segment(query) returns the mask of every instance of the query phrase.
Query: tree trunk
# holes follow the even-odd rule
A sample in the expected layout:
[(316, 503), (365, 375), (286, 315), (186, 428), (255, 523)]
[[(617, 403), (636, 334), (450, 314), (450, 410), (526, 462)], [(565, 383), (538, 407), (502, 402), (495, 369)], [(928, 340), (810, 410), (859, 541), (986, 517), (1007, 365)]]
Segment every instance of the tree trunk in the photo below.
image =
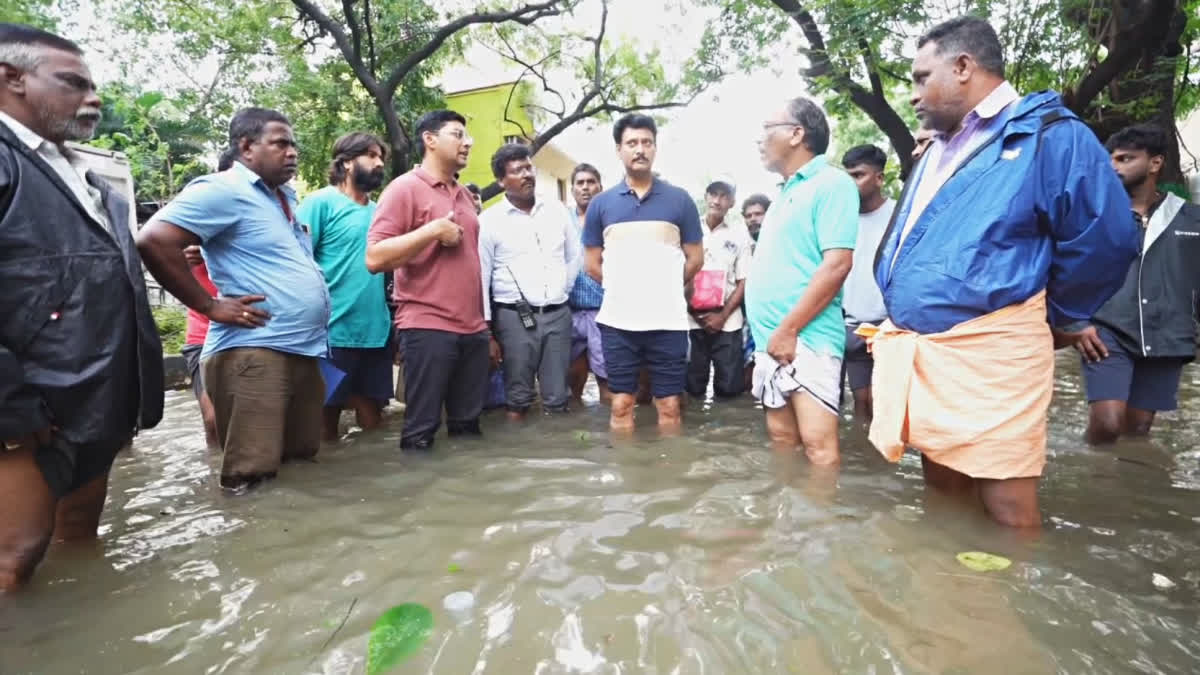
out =
[[(1149, 123), (1159, 125), (1168, 132), (1167, 156), (1160, 182), (1183, 183), (1175, 114), (1177, 62), (1184, 51), (1180, 41), (1188, 18), (1178, 3), (1171, 0), (1144, 0), (1126, 5), (1114, 5), (1111, 13), (1121, 19), (1116, 30), (1092, 37), (1105, 46), (1109, 55), (1082, 78), (1075, 89), (1064, 93), (1065, 103), (1088, 124), (1102, 142), (1121, 129), (1134, 124)], [(1113, 65), (1109, 61), (1124, 60)]]

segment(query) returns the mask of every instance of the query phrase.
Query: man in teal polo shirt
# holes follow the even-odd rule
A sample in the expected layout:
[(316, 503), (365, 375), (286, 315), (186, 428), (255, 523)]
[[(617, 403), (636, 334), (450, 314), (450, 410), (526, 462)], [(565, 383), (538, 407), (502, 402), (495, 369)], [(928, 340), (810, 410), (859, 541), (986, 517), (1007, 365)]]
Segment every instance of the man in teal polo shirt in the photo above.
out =
[(766, 410), (767, 433), (775, 444), (794, 448), (802, 445), (813, 464), (831, 465), (839, 461), (837, 430), (841, 364), (845, 339), (840, 291), (851, 267), (858, 226), (859, 195), (854, 182), (846, 173), (829, 165), (825, 156), (830, 134), (824, 113), (811, 101), (797, 97), (765, 120), (759, 146), (765, 167), (786, 179), (780, 198), (773, 202), (764, 220), (746, 286), (745, 302), (754, 343), (759, 347), (754, 359), (753, 392)]
[(374, 135), (354, 131), (341, 137), (334, 143), (329, 174), (329, 185), (307, 197), (298, 207), (297, 218), (310, 229), (314, 258), (323, 271), (330, 293), (332, 308), (329, 326), (330, 359), (346, 375), (335, 389), (327, 392), (323, 420), (323, 438), (328, 441), (337, 440), (340, 413), (347, 406), (355, 411), (358, 426), (364, 430), (376, 429), (382, 422), (382, 410), (392, 395), (392, 352), (389, 346), (391, 320), (386, 301), (383, 274), (372, 274), (364, 264), (368, 232), (376, 206), (369, 196), (383, 185), (386, 145)]

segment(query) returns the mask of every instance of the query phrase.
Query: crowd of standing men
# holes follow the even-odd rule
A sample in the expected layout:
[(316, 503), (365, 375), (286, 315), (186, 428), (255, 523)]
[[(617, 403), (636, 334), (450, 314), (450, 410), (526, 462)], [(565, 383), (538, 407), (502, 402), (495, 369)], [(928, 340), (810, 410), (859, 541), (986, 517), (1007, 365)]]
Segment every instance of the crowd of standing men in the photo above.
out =
[(277, 111), (247, 107), (233, 117), (219, 171), (192, 181), (133, 237), (123, 225), (129, 207), (63, 145), (90, 137), (100, 116), (94, 83), (74, 43), (28, 27), (0, 23), (0, 280), (5, 321), (0, 338), (0, 590), (27, 580), (52, 538), (94, 537), (114, 456), (162, 415), (161, 352), (142, 281), (141, 264), (190, 310), (187, 355), (210, 442), (223, 450), (221, 486), (238, 490), (275, 475), (283, 461), (313, 459), (348, 407), (365, 430), (376, 427), (393, 390), (392, 363), (404, 363), (403, 450), (429, 450), (444, 420), (450, 436), (479, 436), (491, 376), (500, 372), (508, 417), (565, 413), (592, 373), (610, 406), (613, 431), (633, 429), (635, 403), (653, 399), (660, 429), (678, 430), (686, 396), (730, 398), (750, 390), (765, 410), (767, 436), (778, 446), (803, 450), (814, 464), (837, 464), (839, 412), (845, 380), (873, 444), (893, 462), (909, 447), (920, 450), (930, 486), (975, 493), (993, 519), (1010, 526), (1036, 527), (1055, 346), (1079, 349), (1091, 410), (1088, 437), (1097, 442), (1148, 430), (1156, 411), (1173, 409), (1182, 366), (1195, 357), (1200, 208), (1157, 188), (1167, 143), (1163, 130), (1142, 125), (1115, 134), (1105, 148), (1051, 91), (1022, 96), (1006, 82), (1000, 41), (985, 20), (964, 18), (941, 23), (921, 38), (913, 65), (913, 104), (925, 130), (915, 167), (898, 201), (883, 194), (886, 154), (871, 145), (852, 148), (837, 166), (826, 157), (830, 133), (824, 113), (808, 98), (793, 99), (764, 117), (759, 148), (764, 165), (784, 180), (776, 200), (755, 194), (742, 203), (743, 226), (729, 221), (735, 188), (720, 181), (707, 186), (703, 219), (690, 195), (655, 174), (657, 127), (649, 116), (625, 115), (612, 130), (625, 175), (606, 190), (595, 167), (581, 163), (571, 178), (575, 209), (538, 198), (530, 148), (505, 144), (490, 160), (504, 198), (481, 213), (478, 191), (457, 182), (473, 146), (465, 118), (452, 110), (429, 111), (415, 126), (422, 161), (382, 189), (388, 146), (368, 133), (348, 133), (332, 147), (328, 185), (300, 201), (288, 184), (297, 173), (297, 148), (289, 120)]

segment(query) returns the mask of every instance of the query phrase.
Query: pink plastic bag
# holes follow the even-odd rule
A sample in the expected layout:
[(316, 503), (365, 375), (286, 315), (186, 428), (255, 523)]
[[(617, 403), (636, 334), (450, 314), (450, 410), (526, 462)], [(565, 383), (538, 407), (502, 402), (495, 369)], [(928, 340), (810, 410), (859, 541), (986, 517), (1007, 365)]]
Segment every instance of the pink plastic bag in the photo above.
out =
[(725, 282), (726, 273), (722, 270), (700, 270), (693, 279), (693, 292), (690, 303), (692, 309), (698, 311), (710, 311), (719, 309), (724, 305)]

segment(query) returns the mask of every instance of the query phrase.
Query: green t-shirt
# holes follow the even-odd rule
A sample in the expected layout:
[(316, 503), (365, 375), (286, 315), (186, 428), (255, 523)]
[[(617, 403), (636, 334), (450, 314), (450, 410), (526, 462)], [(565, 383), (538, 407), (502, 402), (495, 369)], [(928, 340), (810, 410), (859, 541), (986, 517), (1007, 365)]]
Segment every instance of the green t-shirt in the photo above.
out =
[(361, 206), (333, 186), (328, 186), (308, 196), (298, 207), (296, 219), (309, 227), (312, 237), (314, 258), (322, 270), (331, 296), (332, 308), (328, 333), (330, 346), (342, 348), (377, 348), (385, 346), (390, 335), (391, 323), (386, 301), (383, 274), (371, 274), (366, 267), (365, 258), (367, 235), (376, 207), (373, 201)]
[[(779, 198), (772, 202), (763, 222), (745, 289), (745, 306), (756, 348), (765, 350), (770, 336), (803, 295), (813, 275), (822, 262), (824, 252), (833, 249), (855, 249), (859, 215), (859, 196), (855, 182), (843, 171), (830, 165), (823, 154), (812, 159), (787, 181)], [(845, 331), (840, 289), (835, 298), (800, 331), (798, 338), (814, 352), (842, 358), (844, 349)]]

